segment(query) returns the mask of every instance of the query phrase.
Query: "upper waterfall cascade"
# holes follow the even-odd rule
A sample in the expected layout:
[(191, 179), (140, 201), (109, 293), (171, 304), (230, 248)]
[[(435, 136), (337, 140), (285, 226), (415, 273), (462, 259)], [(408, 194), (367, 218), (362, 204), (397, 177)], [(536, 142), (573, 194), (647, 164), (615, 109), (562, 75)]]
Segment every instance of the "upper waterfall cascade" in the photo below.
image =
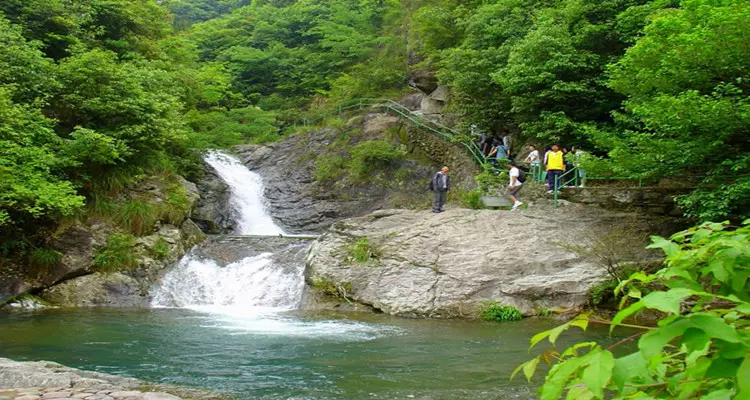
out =
[(234, 233), (244, 235), (275, 235), (284, 234), (283, 230), (275, 224), (272, 218), (267, 212), (263, 195), (263, 183), (260, 175), (251, 171), (235, 157), (219, 151), (210, 151), (203, 160), (216, 170), (218, 174), (230, 187), (231, 195), (230, 203), (235, 214), (237, 225)]

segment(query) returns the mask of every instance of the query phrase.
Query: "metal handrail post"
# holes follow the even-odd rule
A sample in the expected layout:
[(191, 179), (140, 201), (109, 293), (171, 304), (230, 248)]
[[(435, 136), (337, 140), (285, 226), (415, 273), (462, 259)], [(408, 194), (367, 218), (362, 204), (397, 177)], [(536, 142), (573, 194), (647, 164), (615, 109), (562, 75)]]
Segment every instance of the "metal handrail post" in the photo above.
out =
[(558, 208), (558, 203), (559, 183), (560, 177), (559, 175), (555, 175), (554, 182), (553, 194), (554, 200), (554, 208)]

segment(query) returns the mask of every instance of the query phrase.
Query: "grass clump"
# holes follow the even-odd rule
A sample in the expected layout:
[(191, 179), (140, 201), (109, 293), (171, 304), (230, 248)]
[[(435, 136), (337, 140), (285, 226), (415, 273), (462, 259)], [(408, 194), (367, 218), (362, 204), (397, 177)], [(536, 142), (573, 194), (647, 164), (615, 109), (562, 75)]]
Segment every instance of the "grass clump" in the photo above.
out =
[(360, 264), (366, 264), (371, 260), (379, 258), (379, 250), (373, 245), (372, 245), (367, 237), (364, 237), (359, 239), (352, 245), (347, 248), (347, 251), (350, 258)]
[(161, 205), (161, 219), (163, 219), (174, 225), (178, 225), (190, 214), (191, 208), (191, 202), (184, 187), (177, 183), (175, 183), (168, 186), (165, 204)]
[(521, 313), (516, 307), (504, 305), (496, 302), (491, 302), (481, 306), (479, 316), (483, 321), (494, 322), (505, 322), (518, 321), (524, 318)]
[(62, 258), (63, 254), (53, 249), (44, 247), (42, 248), (38, 248), (31, 251), (28, 256), (28, 264), (27, 275), (31, 278), (37, 278), (45, 272), (58, 264)]
[(133, 251), (135, 243), (135, 236), (128, 234), (112, 234), (107, 241), (107, 246), (95, 254), (94, 264), (99, 271), (106, 272), (128, 271), (136, 268), (138, 264), (137, 258)]
[(320, 279), (312, 282), (312, 286), (321, 290), (325, 294), (332, 297), (342, 300), (349, 300), (350, 295), (352, 291), (352, 286), (350, 282), (344, 282), (337, 284), (329, 280), (324, 279)]
[(116, 219), (119, 225), (128, 231), (138, 236), (144, 235), (151, 231), (154, 225), (160, 218), (160, 213), (157, 207), (147, 202), (139, 200), (131, 200), (121, 204), (117, 212)]
[(156, 242), (152, 250), (157, 259), (162, 260), (166, 258), (169, 254), (170, 250), (168, 242), (163, 238), (159, 237)]
[(316, 164), (315, 175), (315, 179), (320, 182), (327, 182), (335, 180), (341, 177), (345, 173), (346, 165), (346, 160), (341, 157), (335, 156), (331, 156), (329, 157), (318, 157), (315, 163)]
[(351, 149), (351, 159), (349, 165), (350, 172), (354, 175), (359, 177), (363, 177), (378, 169), (386, 168), (402, 160), (406, 157), (406, 152), (402, 149), (387, 142), (382, 140), (374, 140), (360, 143)]

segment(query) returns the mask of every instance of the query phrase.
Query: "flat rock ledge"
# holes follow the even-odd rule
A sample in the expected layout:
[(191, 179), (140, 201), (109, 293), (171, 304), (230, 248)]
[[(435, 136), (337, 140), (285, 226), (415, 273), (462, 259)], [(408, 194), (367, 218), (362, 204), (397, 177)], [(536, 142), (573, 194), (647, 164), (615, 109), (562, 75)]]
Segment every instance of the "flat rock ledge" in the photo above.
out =
[[(495, 302), (515, 306), (527, 317), (548, 312), (573, 312), (587, 306), (589, 289), (607, 275), (605, 268), (598, 262), (572, 250), (573, 246), (589, 248), (597, 239), (623, 230), (629, 234), (617, 245), (635, 250), (644, 248), (649, 232), (657, 232), (660, 221), (631, 214), (608, 212), (590, 207), (569, 205), (559, 209), (537, 206), (532, 209), (516, 211), (500, 211), (453, 209), (437, 215), (428, 211), (383, 210), (361, 217), (340, 221), (314, 243), (307, 257), (306, 278), (312, 289), (329, 292), (386, 313), (405, 317), (450, 318), (475, 318), (485, 303)], [(632, 254), (634, 263), (649, 258), (649, 254)], [(357, 253), (371, 254), (368, 262), (356, 261)]]
[(33, 362), (19, 362), (4, 358), (0, 358), (0, 400), (80, 399), (89, 400), (169, 400), (192, 399), (218, 399), (222, 397), (197, 390), (178, 388), (169, 391), (177, 393), (181, 396), (165, 392), (166, 388), (153, 386), (139, 380), (69, 368), (57, 363), (45, 361)]

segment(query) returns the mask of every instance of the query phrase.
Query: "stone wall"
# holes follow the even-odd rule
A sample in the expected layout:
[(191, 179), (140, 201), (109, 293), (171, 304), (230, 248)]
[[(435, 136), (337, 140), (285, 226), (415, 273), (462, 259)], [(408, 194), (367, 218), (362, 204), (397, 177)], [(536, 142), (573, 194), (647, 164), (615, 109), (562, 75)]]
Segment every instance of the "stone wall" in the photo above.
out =
[(452, 170), (451, 174), (453, 185), (467, 189), (473, 187), (474, 183), (474, 176), (481, 171), (463, 145), (450, 142), (439, 137), (435, 134), (420, 128), (409, 126), (406, 130), (407, 134), (404, 140), (409, 152), (413, 154), (417, 157), (426, 159), (437, 168), (446, 165)]
[(690, 189), (681, 188), (647, 187), (592, 186), (584, 188), (564, 188), (561, 193), (561, 198), (570, 202), (589, 205), (596, 205), (607, 209), (629, 211), (637, 211), (655, 215), (682, 216), (682, 211), (677, 205), (674, 198), (679, 195), (687, 193)]

